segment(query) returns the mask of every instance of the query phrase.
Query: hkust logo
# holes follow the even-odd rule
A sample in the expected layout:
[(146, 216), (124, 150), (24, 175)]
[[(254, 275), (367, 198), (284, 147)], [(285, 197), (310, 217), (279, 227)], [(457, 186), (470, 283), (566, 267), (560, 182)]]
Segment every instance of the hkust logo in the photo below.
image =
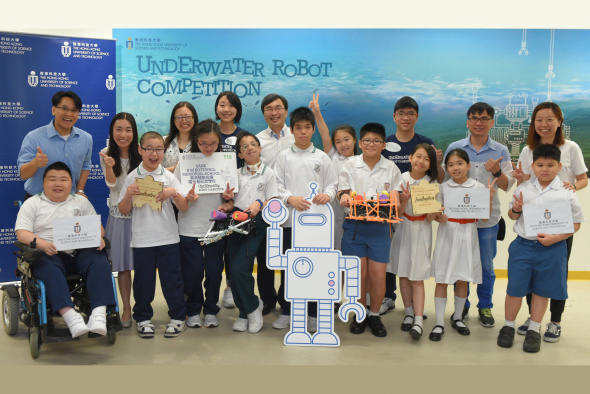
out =
[(61, 46), (61, 54), (65, 57), (69, 57), (72, 53), (72, 48), (67, 41)]
[(76, 234), (80, 233), (81, 229), (81, 225), (80, 227), (79, 223), (76, 223), (74, 227), (74, 231)]
[(133, 48), (133, 42), (131, 38), (128, 38), (127, 42), (126, 40), (126, 48), (130, 50), (131, 49)]
[(463, 198), (465, 204), (469, 204), (470, 202), (470, 197), (467, 193), (464, 198), (464, 200)]
[(112, 75), (108, 75), (108, 77), (106, 80), (106, 86), (109, 90), (113, 90), (115, 88), (116, 84), (115, 80), (114, 80)]
[(29, 76), (28, 74), (28, 83), (31, 87), (35, 87), (37, 86), (39, 81), (39, 77), (37, 76), (35, 71), (31, 71), (30, 74)]
[(547, 208), (544, 213), (544, 217), (546, 220), (550, 220), (551, 218), (551, 213)]

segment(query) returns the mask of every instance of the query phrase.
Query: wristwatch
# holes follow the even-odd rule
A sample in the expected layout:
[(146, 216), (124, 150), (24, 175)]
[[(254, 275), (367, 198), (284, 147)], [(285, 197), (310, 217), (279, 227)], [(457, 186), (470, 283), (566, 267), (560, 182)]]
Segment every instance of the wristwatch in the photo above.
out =
[(495, 173), (491, 174), (496, 178), (498, 178), (502, 175), (502, 171), (500, 168), (499, 171)]
[(80, 190), (76, 190), (76, 193), (80, 193), (85, 194), (83, 189), (78, 189)]

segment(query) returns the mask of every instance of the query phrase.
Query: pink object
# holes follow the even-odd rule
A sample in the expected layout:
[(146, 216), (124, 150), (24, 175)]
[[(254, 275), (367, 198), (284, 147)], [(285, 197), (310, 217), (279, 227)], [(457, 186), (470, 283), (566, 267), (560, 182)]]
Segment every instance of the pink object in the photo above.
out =
[(211, 215), (211, 218), (215, 220), (224, 220), (228, 217), (227, 214), (221, 211), (213, 211)]
[(238, 211), (237, 211), (232, 214), (233, 219), (241, 222), (247, 220), (249, 217), (250, 216), (246, 213)]
[(278, 201), (274, 200), (269, 203), (268, 208), (270, 212), (276, 214), (280, 212), (282, 207), (281, 208), (281, 203)]

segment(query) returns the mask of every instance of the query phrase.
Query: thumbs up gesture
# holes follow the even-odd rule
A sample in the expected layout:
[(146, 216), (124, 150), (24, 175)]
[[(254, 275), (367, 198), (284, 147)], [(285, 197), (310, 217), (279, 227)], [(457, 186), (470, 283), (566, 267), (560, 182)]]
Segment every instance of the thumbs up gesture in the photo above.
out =
[(47, 166), (48, 162), (48, 156), (41, 151), (43, 150), (39, 147), (37, 147), (37, 153), (34, 159), (32, 160), (34, 161), (37, 168), (42, 168)]
[(115, 161), (114, 158), (111, 157), (102, 152), (99, 152), (99, 154), (103, 159), (104, 162), (106, 166), (111, 168), (115, 165)]

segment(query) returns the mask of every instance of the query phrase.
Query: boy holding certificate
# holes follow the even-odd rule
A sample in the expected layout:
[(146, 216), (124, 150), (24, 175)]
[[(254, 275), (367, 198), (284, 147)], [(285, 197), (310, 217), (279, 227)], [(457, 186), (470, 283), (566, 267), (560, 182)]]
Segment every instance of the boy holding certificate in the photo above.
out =
[[(567, 252), (565, 239), (580, 229), (580, 224), (584, 219), (580, 203), (574, 192), (565, 188), (557, 175), (562, 168), (559, 148), (550, 144), (541, 144), (534, 149), (532, 169), (536, 176), (535, 180), (522, 183), (515, 191), (507, 216), (516, 221), (513, 229), (518, 235), (509, 248), (508, 275), (508, 284), (505, 305), (505, 324), (500, 331), (497, 341), (499, 346), (508, 348), (512, 346), (515, 334), (515, 320), (520, 308), (522, 299), (528, 292), (532, 293), (531, 318), (522, 349), (527, 352), (539, 352), (541, 342), (540, 325), (547, 307), (549, 298), (560, 299), (567, 299), (567, 271), (566, 266)], [(569, 212), (559, 212), (557, 206), (560, 201), (568, 201), (571, 211), (573, 232), (550, 234), (550, 228), (540, 228), (536, 236), (527, 231), (527, 223), (538, 222), (538, 218), (532, 218), (528, 212), (533, 205), (546, 205), (549, 214), (545, 214), (546, 227), (555, 222), (568, 221)]]

